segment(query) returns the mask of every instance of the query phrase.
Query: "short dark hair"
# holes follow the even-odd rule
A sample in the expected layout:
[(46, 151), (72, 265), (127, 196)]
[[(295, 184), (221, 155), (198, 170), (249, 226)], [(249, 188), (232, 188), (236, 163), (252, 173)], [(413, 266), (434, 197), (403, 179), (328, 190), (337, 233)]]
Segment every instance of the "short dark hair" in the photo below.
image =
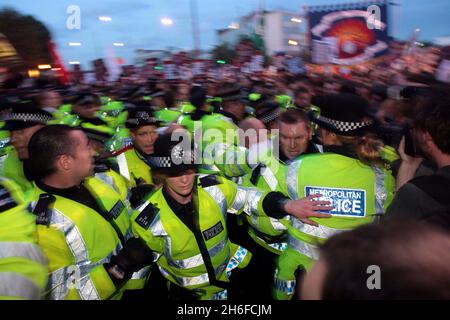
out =
[(72, 155), (76, 147), (76, 143), (70, 135), (71, 132), (80, 130), (76, 128), (63, 125), (51, 125), (42, 128), (33, 135), (28, 145), (30, 163), (33, 172), (39, 173), (38, 179), (44, 178), (56, 172), (55, 161), (59, 155)]
[(450, 154), (450, 99), (447, 98), (445, 101), (435, 104), (430, 107), (424, 107), (418, 110), (416, 114), (414, 127), (420, 130), (428, 132), (431, 136), (434, 142), (441, 151), (446, 154)]
[(279, 123), (283, 123), (291, 125), (296, 124), (300, 122), (304, 122), (308, 128), (309, 126), (310, 128), (310, 120), (307, 114), (307, 113), (302, 110), (298, 109), (288, 109), (288, 110), (282, 113), (278, 119)]
[[(429, 224), (422, 222), (404, 221), (366, 225), (351, 231), (342, 233), (332, 237), (322, 246), (321, 257), (326, 265), (326, 273), (322, 290), (322, 299), (378, 300), (407, 299), (450, 299), (450, 234)], [(368, 285), (369, 277), (373, 274), (368, 269), (372, 266), (378, 266), (380, 271), (381, 289), (369, 290)]]

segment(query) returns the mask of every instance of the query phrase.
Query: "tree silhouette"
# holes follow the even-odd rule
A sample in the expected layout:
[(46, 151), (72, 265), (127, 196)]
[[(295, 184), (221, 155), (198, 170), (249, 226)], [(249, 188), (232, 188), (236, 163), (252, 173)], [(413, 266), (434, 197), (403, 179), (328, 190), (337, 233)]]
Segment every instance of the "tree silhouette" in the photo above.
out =
[(24, 15), (11, 8), (6, 8), (0, 11), (0, 33), (4, 35), (17, 52), (20, 58), (23, 60), (23, 68), (36, 68), (37, 65), (51, 63), (51, 57), (49, 51), (48, 45), (51, 35), (46, 26), (41, 22), (30, 15)]

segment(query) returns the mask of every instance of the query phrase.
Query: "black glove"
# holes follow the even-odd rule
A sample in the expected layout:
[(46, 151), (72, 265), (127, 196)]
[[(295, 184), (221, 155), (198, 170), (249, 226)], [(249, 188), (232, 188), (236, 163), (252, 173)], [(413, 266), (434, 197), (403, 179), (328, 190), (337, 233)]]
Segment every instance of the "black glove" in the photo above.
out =
[(119, 253), (111, 258), (110, 262), (104, 265), (106, 270), (109, 272), (113, 281), (117, 284), (130, 279), (133, 273), (138, 271), (144, 267), (151, 265), (154, 261), (154, 257), (152, 251), (147, 247), (143, 241), (138, 238), (132, 238), (127, 241), (125, 245)]
[(144, 202), (147, 197), (155, 190), (155, 186), (154, 185), (146, 184), (141, 184), (136, 187), (131, 189), (131, 195), (129, 200), (131, 205), (133, 209), (135, 209)]

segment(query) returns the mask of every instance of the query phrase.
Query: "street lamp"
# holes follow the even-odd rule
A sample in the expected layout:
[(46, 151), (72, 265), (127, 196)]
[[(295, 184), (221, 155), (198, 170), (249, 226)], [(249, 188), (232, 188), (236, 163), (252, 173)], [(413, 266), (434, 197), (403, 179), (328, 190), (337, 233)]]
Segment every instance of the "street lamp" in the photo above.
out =
[(165, 26), (172, 26), (173, 24), (173, 20), (169, 18), (162, 18), (161, 20), (161, 24)]
[(69, 42), (68, 45), (71, 46), (80, 46), (83, 45), (79, 42)]
[(302, 23), (302, 20), (298, 18), (291, 18), (291, 22), (298, 23)]
[(112, 18), (108, 16), (99, 16), (99, 17), (98, 19), (103, 22), (111, 22), (112, 20)]

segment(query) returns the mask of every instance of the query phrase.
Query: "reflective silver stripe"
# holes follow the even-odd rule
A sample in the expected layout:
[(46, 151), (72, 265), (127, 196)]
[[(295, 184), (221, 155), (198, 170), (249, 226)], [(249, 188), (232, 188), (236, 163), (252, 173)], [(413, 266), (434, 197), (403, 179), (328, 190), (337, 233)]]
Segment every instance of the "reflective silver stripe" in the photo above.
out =
[[(66, 242), (73, 255), (75, 258), (75, 262), (78, 267), (88, 266), (93, 263), (88, 258), (88, 250), (79, 230), (73, 221), (72, 221), (57, 209), (52, 210), (51, 226), (63, 232), (65, 236)], [(82, 300), (100, 300), (100, 297), (94, 286), (92, 281), (88, 275), (80, 280), (80, 285), (77, 289)], [(57, 299), (64, 299), (68, 291), (65, 283), (61, 286), (60, 284), (55, 293), (50, 294)], [(50, 289), (54, 291), (56, 283), (52, 283), (54, 279), (50, 276), (49, 283)]]
[(385, 189), (385, 186), (386, 172), (380, 168), (375, 166), (372, 167), (372, 168), (375, 175), (375, 206), (376, 214), (379, 215), (383, 215), (384, 213), (384, 208), (385, 202), (387, 198), (387, 193)]
[[(205, 264), (204, 263), (201, 253), (197, 255), (190, 258), (179, 260), (175, 260), (167, 259), (169, 264), (170, 265), (177, 268), (182, 269), (187, 269), (194, 268)], [(212, 258), (224, 250), (228, 242), (228, 237), (226, 237), (210, 249), (208, 250), (209, 252), (209, 256)]]
[(228, 212), (231, 214), (237, 214), (244, 206), (246, 202), (247, 190), (242, 187), (238, 187), (237, 190), (232, 206), (228, 209)]
[(334, 235), (335, 235), (342, 232), (347, 231), (347, 229), (336, 229), (320, 225), (317, 227), (307, 224), (306, 224), (302, 222), (296, 218), (292, 217), (291, 222), (292, 220), (292, 226), (297, 230), (308, 235), (316, 238), (327, 239)]
[(96, 173), (95, 176), (97, 178), (104, 182), (111, 187), (118, 193), (120, 193), (120, 191), (114, 181), (113, 177), (110, 176), (103, 172), (99, 173)]
[(126, 158), (125, 153), (123, 153), (117, 156), (117, 160), (119, 168), (120, 174), (128, 180), (131, 181), (131, 178)]
[(229, 213), (233, 214), (237, 214), (243, 208), (248, 215), (255, 214), (258, 212), (258, 205), (261, 199), (264, 194), (264, 192), (256, 188), (237, 187), (238, 189), (234, 201), (233, 205), (229, 208)]
[(39, 287), (35, 283), (19, 274), (10, 272), (0, 272), (0, 297), (13, 297), (20, 298), (28, 300), (36, 300), (40, 299), (41, 295), (41, 291)]
[(129, 227), (126, 232), (125, 236), (124, 237), (125, 241), (130, 240), (128, 239), (134, 238), (134, 235), (132, 231), (131, 227)]
[(175, 280), (177, 284), (183, 287), (194, 286), (209, 283), (209, 277), (207, 273), (194, 277), (179, 277), (172, 274), (171, 274), (163, 268), (159, 267), (161, 274), (166, 277), (171, 277)]
[(318, 260), (319, 256), (319, 251), (317, 247), (313, 245), (309, 244), (306, 243), (295, 238), (290, 235), (288, 237), (288, 244), (289, 248), (291, 248), (308, 257), (314, 260)]
[(247, 195), (246, 202), (244, 207), (244, 211), (248, 214), (257, 214), (258, 212), (258, 205), (265, 193), (255, 188), (243, 188), (247, 190)]
[[(166, 257), (170, 257), (172, 249), (171, 240), (171, 239), (165, 229), (160, 218), (160, 214), (159, 212), (153, 221), (150, 226), (150, 232), (155, 236), (159, 236), (164, 238), (165, 246), (164, 251), (165, 249), (165, 255)], [(154, 258), (154, 262), (155, 262), (160, 258), (161, 254), (156, 252), (153, 252)]]
[(165, 229), (160, 218), (160, 215), (159, 212), (153, 221), (150, 226), (150, 229), (153, 235), (156, 236), (164, 236), (162, 237), (168, 236), (168, 234)]
[(200, 164), (200, 169), (211, 171), (218, 172), (220, 172), (220, 169), (215, 165), (208, 165), (202, 164), (201, 166)]
[(285, 294), (290, 295), (294, 294), (295, 287), (296, 285), (296, 281), (294, 280), (283, 280), (276, 278), (275, 281), (274, 285), (276, 290), (279, 291), (283, 292)]
[(271, 218), (269, 218), (269, 219), (271, 224), (274, 229), (274, 230), (279, 231), (284, 231), (288, 229), (277, 219)]
[(271, 190), (271, 191), (275, 191), (278, 185), (278, 181), (277, 179), (270, 168), (266, 167), (263, 167), (261, 171), (261, 175), (264, 179), (267, 184)]
[(18, 242), (0, 242), (0, 259), (6, 258), (17, 257), (28, 259), (36, 262), (43, 265), (47, 266), (47, 261), (45, 257), (40, 249), (37, 245), (32, 243)]
[(211, 258), (215, 257), (218, 254), (223, 251), (228, 243), (228, 237), (225, 237), (225, 238), (210, 249), (209, 250), (209, 254)]
[(298, 181), (298, 172), (301, 166), (302, 160), (297, 160), (288, 167), (286, 182), (288, 194), (293, 200), (298, 200), (299, 198)]
[(210, 186), (212, 187), (203, 188), (214, 200), (218, 205), (224, 217), (226, 216), (227, 212), (227, 205), (225, 196), (221, 190), (218, 186)]
[(138, 271), (134, 273), (133, 272), (131, 279), (136, 280), (143, 279), (147, 277), (147, 276), (150, 272), (151, 267), (149, 266), (147, 266)]
[[(115, 249), (109, 255), (95, 263), (86, 262), (82, 264), (71, 265), (57, 270), (49, 274), (49, 282), (48, 286), (51, 291), (49, 293), (49, 299), (54, 300), (63, 300), (67, 296), (69, 288), (72, 285), (74, 289), (78, 290), (82, 299), (85, 300), (99, 300), (95, 294), (98, 294), (90, 278), (89, 274), (93, 269), (110, 261), (112, 257), (118, 253), (122, 248), (122, 246), (119, 242)], [(81, 291), (85, 294), (81, 295)]]

